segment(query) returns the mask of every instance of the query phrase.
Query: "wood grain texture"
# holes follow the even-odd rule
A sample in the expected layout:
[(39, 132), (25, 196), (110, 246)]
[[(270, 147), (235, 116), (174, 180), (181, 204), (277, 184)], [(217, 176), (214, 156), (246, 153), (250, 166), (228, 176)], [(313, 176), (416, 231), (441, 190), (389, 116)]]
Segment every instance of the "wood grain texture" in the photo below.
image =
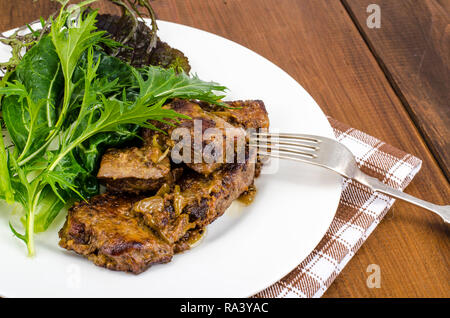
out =
[[(154, 6), (160, 19), (181, 23), (218, 34), (241, 44), (255, 51), (272, 61), (290, 74), (309, 92), (328, 115), (379, 138), (422, 159), (424, 167), (407, 189), (408, 193), (439, 204), (447, 203), (450, 196), (450, 186), (413, 122), (345, 9), (339, 0), (155, 0)], [(326, 293), (326, 297), (450, 297), (449, 279), (449, 229), (436, 215), (398, 201), (385, 218), (341, 273)], [(367, 275), (366, 269), (369, 264), (378, 264), (381, 269), (381, 289), (369, 289), (366, 284)], [(0, 0), (0, 21), (4, 21), (4, 7), (9, 8), (11, 2)], [(106, 2), (100, 2), (99, 6), (104, 12), (116, 9)], [(21, 24), (13, 19), (8, 24), (1, 25), (6, 29)], [(26, 12), (25, 0), (18, 0), (14, 2)], [(45, 0), (40, 0), (43, 15), (49, 13), (44, 5)], [(33, 20), (36, 11), (27, 13)]]
[(381, 14), (381, 28), (369, 28), (366, 22), (368, 14), (365, 8), (374, 1), (368, 0), (343, 0), (343, 1), (395, 90), (421, 132), (448, 179), (450, 179), (450, 12), (450, 8), (447, 1), (428, 0), (424, 1), (408, 0), (382, 0), (375, 2), (380, 6)]
[(42, 16), (46, 17), (55, 12), (59, 7), (58, 3), (51, 1), (39, 1), (39, 2), (28, 0), (11, 1), (9, 0), (0, 0), (0, 32), (21, 26), (38, 19)]

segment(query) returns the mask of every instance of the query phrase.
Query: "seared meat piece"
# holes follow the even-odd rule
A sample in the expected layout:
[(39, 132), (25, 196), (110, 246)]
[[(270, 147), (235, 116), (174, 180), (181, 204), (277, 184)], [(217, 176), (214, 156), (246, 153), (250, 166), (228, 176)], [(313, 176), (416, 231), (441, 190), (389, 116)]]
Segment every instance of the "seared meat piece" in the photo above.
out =
[(181, 191), (181, 195), (184, 200), (184, 206), (183, 213), (187, 213), (191, 221), (195, 223), (198, 227), (202, 227), (211, 223), (223, 214), (230, 205), (236, 199), (253, 184), (255, 168), (255, 159), (247, 157), (246, 163), (227, 164), (221, 169), (214, 172), (211, 176), (199, 178), (194, 174), (182, 179), (180, 185)]
[[(166, 147), (171, 148), (175, 145), (175, 141), (171, 140), (170, 137), (174, 129), (185, 128), (189, 130), (191, 142), (191, 162), (184, 162), (188, 167), (201, 174), (208, 175), (219, 168), (223, 165), (223, 160), (216, 160), (212, 159), (210, 163), (204, 162), (202, 154), (206, 146), (214, 141), (210, 140), (203, 140), (203, 143), (198, 147), (194, 144), (195, 138), (195, 124), (197, 123), (200, 129), (198, 131), (203, 137), (206, 130), (210, 128), (215, 128), (219, 130), (223, 137), (223, 143), (221, 149), (225, 149), (225, 143), (226, 129), (234, 129), (236, 128), (222, 118), (211, 113), (203, 110), (198, 103), (189, 101), (176, 99), (164, 107), (190, 117), (190, 119), (182, 119), (175, 127), (163, 124), (159, 122), (151, 122), (157, 127), (164, 131), (167, 131), (167, 135), (163, 135), (152, 130), (144, 130), (143, 135), (144, 140), (147, 140), (147, 144), (153, 141), (155, 134), (159, 135), (160, 140), (162, 140)], [(218, 159), (221, 154), (224, 158), (224, 150), (222, 154), (218, 153), (214, 154)], [(203, 162), (195, 162), (196, 155)], [(239, 133), (246, 134), (243, 131)]]
[(196, 229), (190, 230), (179, 240), (175, 243), (174, 248), (174, 253), (176, 254), (190, 249), (196, 246), (202, 239), (203, 238), (206, 231), (206, 228), (194, 228)]
[(110, 269), (136, 273), (140, 273), (153, 264), (169, 262), (173, 255), (173, 246), (162, 240), (149, 228), (143, 224), (131, 211), (133, 204), (138, 199), (134, 197), (128, 197), (106, 194), (93, 197), (88, 203), (84, 202), (77, 203), (70, 209), (64, 227), (59, 231), (60, 240), (59, 245), (65, 249), (72, 250), (86, 257), (97, 265)]
[(248, 156), (245, 163), (237, 164), (228, 164), (208, 176), (200, 175), (195, 172), (187, 172), (180, 181), (179, 185), (175, 186), (171, 191), (160, 193), (155, 196), (141, 200), (135, 204), (134, 211), (143, 218), (145, 223), (160, 234), (165, 240), (171, 243), (177, 242), (184, 237), (189, 229), (202, 229), (222, 215), (231, 204), (235, 200), (253, 184), (255, 168), (254, 159)]
[(157, 190), (163, 183), (171, 183), (181, 174), (179, 170), (171, 171), (171, 165), (168, 156), (168, 152), (163, 153), (158, 144), (153, 143), (141, 148), (110, 149), (103, 155), (97, 177), (105, 182), (109, 190), (116, 192), (124, 191), (138, 193), (153, 190)]
[[(198, 104), (205, 110), (208, 111), (225, 120), (234, 126), (239, 126), (245, 129), (269, 129), (269, 118), (263, 101), (259, 100), (250, 100), (248, 101), (239, 101), (225, 102), (232, 108), (228, 108), (207, 104), (209, 103), (202, 103)], [(259, 176), (263, 165), (267, 157), (262, 157), (258, 155), (255, 170), (255, 178)]]
[(103, 155), (100, 169), (98, 173), (98, 178), (111, 178), (115, 179), (120, 178), (131, 178), (154, 179), (158, 179), (167, 175), (170, 170), (170, 162), (167, 156), (162, 157), (160, 151), (154, 151), (157, 149), (150, 147), (139, 148), (133, 147), (134, 148), (120, 149), (111, 148)]
[(115, 193), (119, 193), (124, 192), (134, 194), (147, 193), (157, 189), (165, 182), (172, 183), (180, 176), (182, 172), (182, 168), (175, 170), (170, 172), (167, 176), (167, 178), (163, 178), (155, 180), (151, 179), (126, 178), (122, 179), (105, 179), (105, 184), (109, 192)]
[(253, 182), (254, 170), (254, 162), (248, 158), (247, 162), (242, 164), (228, 164), (208, 177), (194, 172), (189, 173), (180, 185), (171, 189), (166, 185), (154, 197), (139, 200), (135, 197), (106, 194), (94, 197), (88, 203), (84, 202), (77, 203), (70, 209), (64, 226), (59, 233), (61, 247), (71, 250), (86, 257), (98, 265), (111, 269), (139, 273), (156, 263), (164, 263), (170, 261), (174, 253), (188, 249), (191, 243), (200, 236), (206, 226), (220, 216), (242, 192), (246, 191)]
[(199, 105), (205, 110), (212, 113), (217, 116), (222, 118), (234, 126), (240, 126), (246, 129), (252, 129), (269, 128), (269, 118), (263, 101), (259, 100), (249, 100), (247, 101), (236, 101), (226, 102), (231, 108), (227, 108), (206, 103), (200, 103)]
[(199, 159), (203, 160), (202, 151), (211, 141), (205, 140), (201, 146), (195, 149), (194, 140), (194, 130), (195, 120), (200, 125), (202, 134), (209, 128), (217, 128), (225, 135), (225, 129), (234, 127), (218, 116), (205, 111), (196, 103), (180, 100), (174, 100), (173, 102), (165, 106), (190, 117), (192, 119), (182, 119), (175, 127), (157, 122), (152, 123), (157, 127), (167, 132), (167, 135), (154, 130), (145, 129), (143, 133), (144, 144), (143, 148), (109, 149), (102, 158), (99, 171), (97, 177), (103, 181), (110, 191), (140, 193), (158, 189), (164, 183), (174, 183), (181, 173), (181, 169), (171, 169), (171, 164), (169, 158), (170, 150), (176, 144), (170, 137), (175, 128), (187, 128), (191, 136), (191, 162), (185, 164), (190, 168), (206, 176), (224, 165), (221, 159), (218, 163), (214, 160), (209, 163), (203, 162), (195, 163), (196, 151), (199, 155)]
[[(206, 226), (222, 215), (232, 202), (244, 193), (254, 192), (253, 181), (259, 169), (260, 162), (255, 163), (256, 153), (246, 148), (244, 163), (188, 163), (179, 178), (173, 175), (179, 175), (181, 170), (170, 161), (167, 154), (176, 143), (170, 137), (174, 127), (158, 123), (154, 123), (158, 128), (167, 131), (168, 135), (152, 130), (144, 130), (143, 134), (144, 144), (142, 148), (134, 148), (119, 150), (109, 150), (102, 160), (99, 176), (107, 181), (109, 190), (137, 192), (152, 189), (163, 183), (156, 194), (149, 198), (108, 194), (96, 196), (88, 202), (77, 203), (70, 209), (64, 226), (59, 233), (61, 247), (71, 250), (88, 258), (96, 264), (110, 269), (140, 273), (153, 264), (169, 262), (174, 254), (188, 249), (204, 233)], [(183, 119), (175, 126), (187, 128), (193, 140), (194, 119), (202, 121), (202, 133), (208, 128), (218, 128), (222, 131), (235, 126), (242, 128), (267, 128), (269, 123), (264, 105), (261, 101), (233, 102), (231, 106), (243, 108), (237, 109), (219, 108), (193, 102), (175, 100), (167, 106), (188, 116), (193, 120)], [(190, 149), (191, 153), (198, 149)], [(208, 145), (208, 141), (201, 146)]]

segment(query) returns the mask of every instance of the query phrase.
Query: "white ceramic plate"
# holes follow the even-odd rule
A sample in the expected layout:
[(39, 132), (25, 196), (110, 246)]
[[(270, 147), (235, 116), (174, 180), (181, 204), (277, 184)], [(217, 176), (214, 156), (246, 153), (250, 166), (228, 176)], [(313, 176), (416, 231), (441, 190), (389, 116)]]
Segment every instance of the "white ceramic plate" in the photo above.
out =
[[(295, 268), (317, 245), (330, 225), (336, 210), (341, 191), (341, 178), (330, 172), (316, 167), (281, 161), (266, 168), (256, 183), (258, 190), (257, 196), (253, 204), (247, 207), (235, 202), (226, 213), (209, 227), (206, 237), (199, 246), (173, 258), (172, 263), (153, 266), (147, 271), (139, 275), (111, 271), (94, 265), (82, 257), (59, 248), (57, 232), (64, 222), (65, 215), (61, 215), (47, 232), (37, 235), (37, 255), (33, 258), (27, 258), (25, 246), (8, 229), (8, 215), (5, 204), (0, 207), (0, 295), (8, 297), (247, 297), (259, 292), (281, 278)], [(265, 102), (273, 131), (309, 133), (333, 138), (333, 132), (324, 114), (309, 94), (291, 77), (272, 63), (255, 53), (235, 43), (218, 36), (197, 29), (167, 22), (159, 21), (160, 37), (171, 45), (181, 50), (189, 57), (193, 71), (205, 80), (213, 80), (225, 85), (230, 89), (227, 99), (260, 99)], [(5, 47), (0, 47), (0, 60), (6, 60), (10, 55)]]

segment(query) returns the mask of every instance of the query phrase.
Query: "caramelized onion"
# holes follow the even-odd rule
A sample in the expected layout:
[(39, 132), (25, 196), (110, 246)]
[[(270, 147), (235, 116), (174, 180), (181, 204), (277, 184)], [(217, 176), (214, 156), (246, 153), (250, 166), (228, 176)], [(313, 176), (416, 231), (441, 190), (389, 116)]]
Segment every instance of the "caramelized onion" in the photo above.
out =
[(256, 188), (253, 184), (252, 186), (248, 186), (250, 187), (243, 193), (242, 192), (241, 196), (237, 199), (241, 202), (247, 205), (249, 205), (253, 202), (256, 195)]
[(164, 183), (160, 188), (156, 194), (155, 196), (164, 197), (165, 194), (169, 193), (170, 189), (170, 186), (166, 183)]
[(191, 249), (192, 248), (197, 247), (202, 241), (205, 236), (206, 232), (207, 232), (207, 228), (204, 228), (203, 230), (196, 233), (195, 234), (195, 235), (190, 236), (187, 242), (187, 243)]
[(162, 212), (164, 208), (164, 200), (162, 197), (158, 196), (154, 196), (152, 197), (146, 198), (142, 200), (137, 202), (134, 206), (134, 211), (142, 213), (147, 213), (152, 214), (158, 212)]
[(186, 201), (185, 201), (183, 196), (179, 193), (181, 192), (180, 189), (179, 185), (176, 185), (174, 191), (174, 195), (173, 204), (176, 216), (179, 216), (182, 212), (182, 211), (186, 204)]

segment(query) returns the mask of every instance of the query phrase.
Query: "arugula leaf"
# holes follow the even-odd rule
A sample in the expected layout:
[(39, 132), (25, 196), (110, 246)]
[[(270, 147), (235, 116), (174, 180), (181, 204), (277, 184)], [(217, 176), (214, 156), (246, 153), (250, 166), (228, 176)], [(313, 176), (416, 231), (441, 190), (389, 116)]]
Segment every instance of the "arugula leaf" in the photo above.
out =
[(215, 104), (224, 104), (219, 102), (226, 95), (216, 95), (213, 91), (219, 91), (224, 92), (227, 88), (214, 82), (207, 82), (200, 80), (196, 75), (192, 78), (182, 71), (173, 69), (164, 69), (160, 67), (149, 66), (144, 68), (139, 72), (133, 68), (133, 72), (138, 84), (139, 92), (139, 97), (142, 103), (153, 103), (160, 99), (171, 99), (175, 98), (186, 99), (196, 99)]
[(42, 99), (46, 101), (45, 110), (45, 117), (50, 127), (53, 124), (56, 117), (54, 110), (55, 105), (63, 87), (62, 84), (63, 78), (60, 69), (60, 63), (51, 39), (49, 36), (45, 36), (25, 54), (21, 62), (17, 67), (15, 71), (18, 80), (22, 82), (29, 92), (31, 92), (31, 98), (36, 102)]
[[(50, 170), (46, 169), (43, 175), (43, 181), (49, 184), (52, 188), (55, 194), (65, 203), (66, 198), (83, 199), (88, 198), (98, 193), (98, 184), (96, 178), (89, 173), (78, 161), (72, 152), (61, 159), (54, 170)], [(57, 154), (57, 150), (47, 157), (50, 162)]]
[(35, 233), (45, 232), (59, 213), (65, 206), (64, 201), (69, 201), (68, 195), (63, 202), (57, 195), (55, 195), (51, 187), (47, 185), (42, 192), (35, 212), (34, 229)]
[[(115, 57), (110, 56), (102, 51), (95, 50), (93, 57), (95, 65), (100, 60), (97, 72), (97, 80), (94, 81), (91, 88), (97, 95), (101, 94), (108, 97), (121, 93), (121, 89), (131, 90), (131, 85), (136, 82), (133, 73), (133, 68), (128, 64)], [(90, 138), (77, 147), (74, 151), (75, 156), (82, 166), (91, 174), (95, 174), (98, 168), (99, 160), (106, 148), (120, 145), (137, 137), (139, 126), (132, 124), (119, 126), (115, 132), (101, 133)], [(81, 82), (85, 75), (84, 71), (87, 67), (87, 62), (88, 55), (86, 51), (82, 57), (78, 66), (74, 74), (74, 82)], [(89, 187), (83, 192), (91, 194), (89, 196), (95, 195), (98, 190), (98, 185), (94, 187), (94, 183), (97, 184), (96, 178), (88, 181)], [(72, 99), (78, 99), (78, 104), (84, 93), (84, 86), (80, 85), (75, 91)], [(134, 90), (128, 93), (127, 98), (133, 100), (137, 94)], [(69, 116), (78, 116), (78, 113), (73, 111)]]
[[(43, 113), (42, 110), (46, 102), (43, 98), (35, 103), (31, 95), (20, 81), (16, 81), (13, 83), (8, 83), (6, 87), (0, 89), (0, 94), (2, 93), (6, 96), (5, 100), (9, 101), (8, 97), (16, 97), (16, 104), (12, 110), (8, 102), (4, 110), (6, 126), (13, 127), (11, 136), (16, 145), (17, 148), (20, 152), (19, 160), (31, 151), (44, 142), (47, 135), (50, 130), (49, 122), (42, 118)], [(13, 117), (14, 111), (22, 112), (22, 125), (17, 125), (17, 123), (12, 121), (14, 116)], [(18, 128), (23, 130), (26, 132), (22, 134), (18, 133)]]
[[(134, 78), (131, 66), (114, 57), (108, 55), (102, 51), (94, 50), (94, 64), (100, 63), (97, 70), (97, 80), (92, 85), (93, 93), (109, 96), (120, 93), (123, 88), (130, 87), (133, 82)], [(72, 94), (69, 108), (68, 115), (72, 119), (76, 118), (77, 114), (76, 109), (79, 105), (84, 94), (84, 85), (85, 71), (87, 68), (87, 52), (84, 52), (74, 72), (72, 80), (75, 84)]]
[[(43, 144), (36, 143), (34, 151), (27, 155), (23, 155), (18, 158), (19, 166), (22, 166), (37, 156), (44, 151), (60, 131), (67, 116), (71, 100), (76, 84), (72, 81), (72, 77), (79, 59), (87, 48), (92, 47), (102, 42), (112, 45), (116, 43), (104, 37), (105, 31), (96, 31), (95, 20), (97, 12), (93, 11), (86, 15), (81, 12), (75, 22), (70, 24), (67, 23), (72, 11), (68, 10), (63, 6), (56, 20), (51, 19), (52, 26), (48, 37), (51, 41), (52, 47), (61, 69), (63, 81), (63, 98), (62, 105), (58, 108), (59, 116), (52, 127)], [(94, 1), (87, 1), (77, 5), (80, 7), (85, 4), (93, 2)], [(55, 82), (60, 83), (61, 81), (59, 77)]]
[(21, 62), (17, 67), (14, 73), (10, 75), (9, 80), (4, 87), (0, 88), (0, 95), (4, 95), (2, 102), (2, 108), (4, 120), (9, 131), (13, 142), (19, 151), (19, 161), (28, 155), (41, 147), (50, 131), (55, 124), (56, 114), (55, 106), (62, 88), (62, 75), (59, 69), (59, 60), (52, 43), (50, 37), (44, 37), (41, 41), (31, 48), (24, 56)]
[(105, 33), (104, 31), (94, 31), (97, 29), (95, 25), (97, 13), (95, 10), (84, 18), (83, 14), (79, 14), (77, 22), (74, 22), (75, 26), (67, 28), (65, 26), (70, 15), (70, 11), (61, 10), (57, 19), (52, 21), (52, 26), (50, 34), (60, 60), (64, 78), (70, 80), (80, 57), (87, 49), (101, 42), (102, 38)]
[(65, 27), (70, 17), (71, 11), (64, 10), (63, 6), (57, 19), (52, 21), (52, 26), (50, 34), (57, 53), (59, 57), (64, 78), (64, 96), (61, 114), (55, 128), (59, 128), (64, 120), (70, 104), (70, 98), (74, 88), (74, 84), (72, 81), (72, 76), (83, 53), (88, 49), (102, 42), (110, 45), (115, 42), (105, 38), (106, 31), (96, 31), (97, 27), (95, 25), (96, 21), (97, 11), (93, 11), (86, 15), (79, 13), (77, 21), (72, 22), (73, 27)]
[(3, 133), (1, 130), (0, 141), (0, 195), (6, 200), (8, 204), (12, 204), (14, 201), (14, 194), (10, 178), (10, 172), (8, 168), (8, 153), (5, 148), (3, 137)]

